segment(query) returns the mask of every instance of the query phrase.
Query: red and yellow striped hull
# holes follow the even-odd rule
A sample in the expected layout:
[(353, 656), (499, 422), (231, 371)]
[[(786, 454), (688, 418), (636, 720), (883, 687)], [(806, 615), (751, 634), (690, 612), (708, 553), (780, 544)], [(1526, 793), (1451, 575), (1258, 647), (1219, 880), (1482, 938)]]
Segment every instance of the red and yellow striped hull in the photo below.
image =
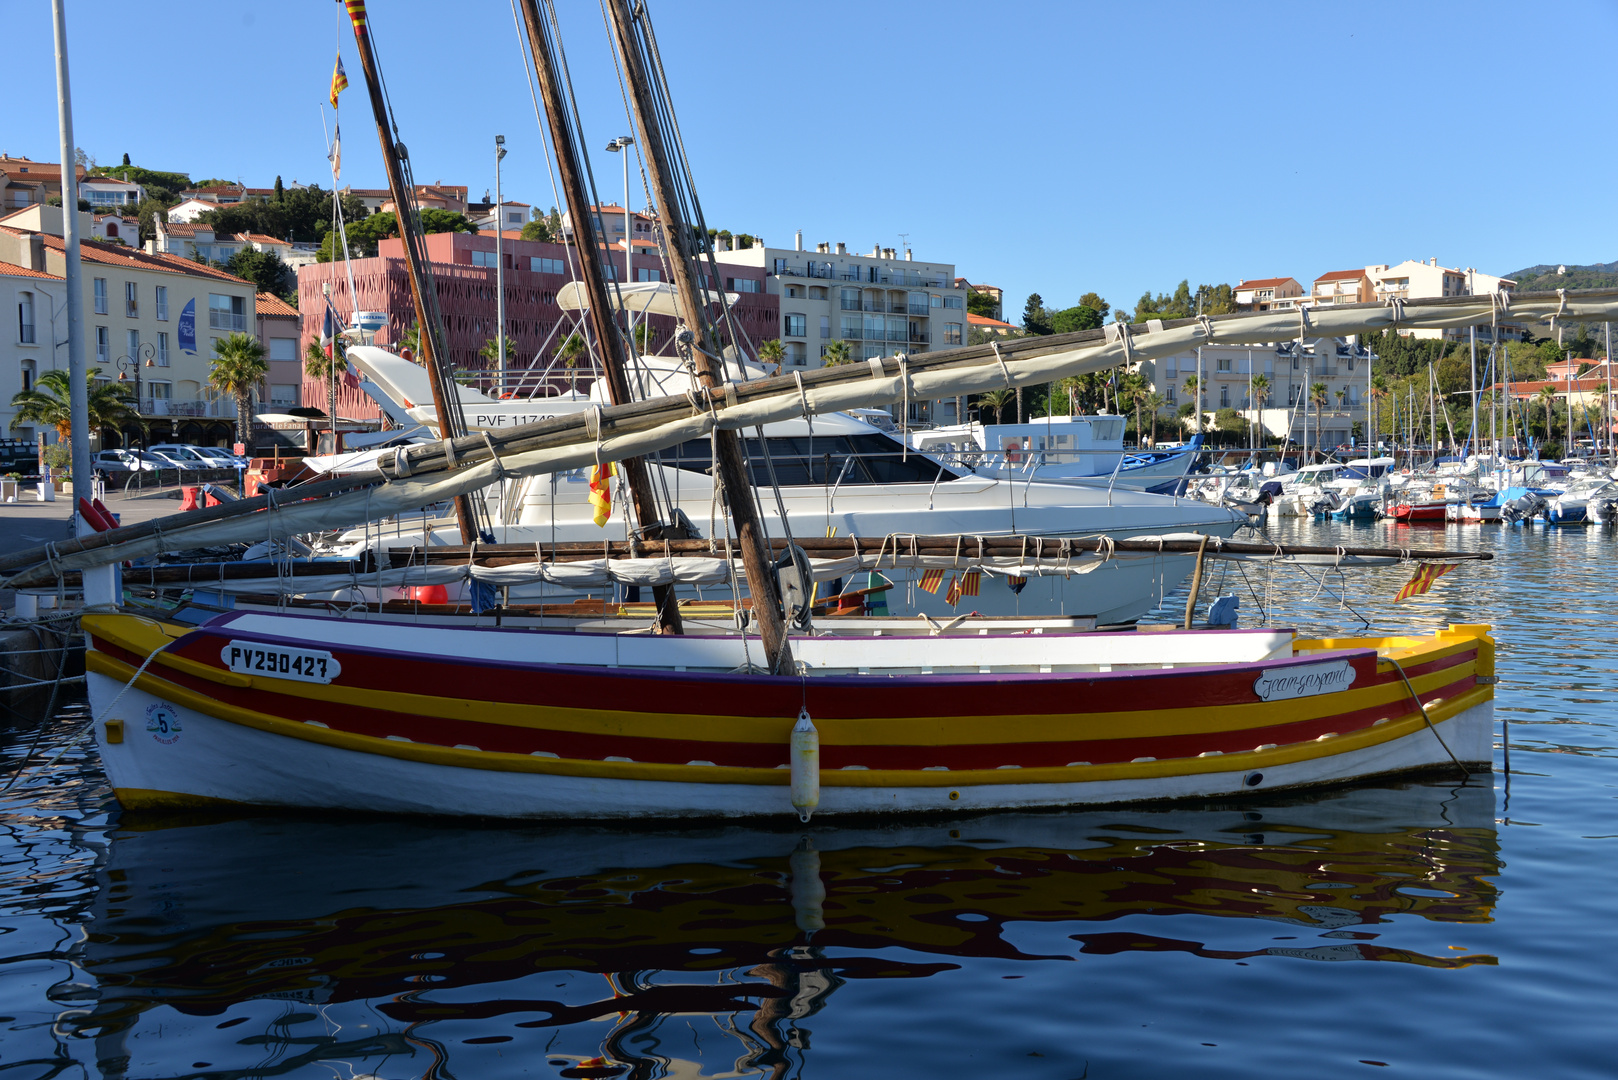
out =
[[(518, 817), (743, 816), (788, 813), (789, 731), (802, 708), (820, 731), (821, 813), (915, 812), (1168, 799), (1317, 784), (1430, 767), (1489, 767), (1494, 647), (1485, 627), (1460, 626), (1425, 637), (1298, 641), (1275, 653), (1272, 632), (1050, 635), (1011, 639), (805, 639), (796, 654), (811, 658), (805, 678), (778, 678), (716, 669), (738, 642), (410, 626), (307, 617), (232, 614), (191, 629), (128, 615), (86, 615), (92, 700), (106, 766), (121, 803), (133, 807), (226, 803)], [(229, 646), (255, 642), (274, 648), (324, 649), (341, 668), (329, 684), (231, 670), (223, 657)], [(1258, 688), (1322, 670), (1342, 688), (1263, 700)], [(964, 650), (980, 657), (976, 672), (899, 662)], [(1261, 659), (1202, 662), (1245, 649), (1266, 653)], [(1392, 661), (1396, 660), (1427, 707), (1424, 718)], [(1127, 662), (1085, 664), (1097, 655)]]

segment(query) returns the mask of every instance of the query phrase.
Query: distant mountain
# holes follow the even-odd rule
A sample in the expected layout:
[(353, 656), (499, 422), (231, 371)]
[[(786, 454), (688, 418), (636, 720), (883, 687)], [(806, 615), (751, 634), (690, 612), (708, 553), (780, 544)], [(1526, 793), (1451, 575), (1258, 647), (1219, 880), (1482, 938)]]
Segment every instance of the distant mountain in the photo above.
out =
[(1541, 264), (1506, 275), (1517, 282), (1517, 291), (1531, 291), (1552, 290), (1560, 288), (1590, 288), (1618, 286), (1618, 261), (1586, 265), (1567, 265), (1565, 274), (1557, 274), (1558, 264)]

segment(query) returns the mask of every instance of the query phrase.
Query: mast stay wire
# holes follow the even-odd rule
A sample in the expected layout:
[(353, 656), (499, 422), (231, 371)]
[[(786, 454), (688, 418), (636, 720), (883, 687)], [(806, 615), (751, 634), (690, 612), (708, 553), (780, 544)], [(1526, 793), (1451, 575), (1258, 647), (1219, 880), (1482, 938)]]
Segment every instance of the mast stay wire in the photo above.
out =
[[(441, 436), (448, 440), (466, 435), (464, 416), (452, 404), (460, 401), (457, 385), (450, 373), (447, 346), (443, 333), (444, 322), (431, 258), (425, 244), (425, 234), (416, 197), (412, 161), (404, 149), (383, 66), (380, 61), (375, 28), (373, 23), (367, 30), (373, 55), (378, 57), (375, 65), (377, 76), (398, 156), (404, 184), (404, 205), (394, 208), (401, 241), (410, 245), (412, 236), (421, 237), (421, 267), (430, 287), (422, 290), (422, 301), (429, 326), (418, 326), (418, 336), (425, 335), (436, 363), (428, 370), (438, 387), (447, 415), (438, 417)], [(492, 521), (486, 500), (469, 496), (466, 500), (476, 532), (492, 537)], [(462, 537), (463, 541), (470, 542), (473, 538)]]
[[(737, 366), (743, 381), (752, 380), (740, 344), (739, 328), (723, 287), (707, 288), (700, 285), (704, 279), (717, 285), (722, 281), (681, 134), (645, 0), (637, 0), (631, 15), (642, 36), (626, 44), (640, 53), (652, 80), (647, 89), (652, 104), (655, 122), (665, 144), (673, 149), (673, 182), (680, 220), (689, 222), (699, 254), (698, 259), (706, 262), (707, 274), (692, 274), (704, 294), (702, 307), (706, 309), (709, 295), (715, 295), (721, 311), (720, 320), (731, 330), (731, 340), (737, 352)], [(784, 501), (763, 427), (757, 426), (755, 432), (786, 541), (793, 545), (793, 538)], [(615, 54), (614, 61), (626, 110), (629, 104), (623, 84), (624, 75)], [(603, 3), (601, 9), (609, 43), (615, 34)], [(722, 348), (717, 350), (721, 376), (727, 376)], [(768, 520), (760, 515), (759, 528), (769, 538)], [(664, 222), (666, 245), (669, 223)], [(692, 327), (693, 335), (700, 333), (701, 327)], [(696, 349), (710, 342), (692, 343)]]

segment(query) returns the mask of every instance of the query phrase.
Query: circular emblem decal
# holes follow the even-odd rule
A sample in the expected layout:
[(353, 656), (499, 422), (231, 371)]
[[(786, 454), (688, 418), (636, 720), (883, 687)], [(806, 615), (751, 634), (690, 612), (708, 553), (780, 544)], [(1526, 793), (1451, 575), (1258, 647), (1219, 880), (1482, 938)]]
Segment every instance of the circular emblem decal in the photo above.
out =
[(165, 702), (159, 702), (148, 706), (146, 710), (146, 729), (157, 742), (166, 745), (172, 745), (179, 738), (181, 727), (177, 712), (173, 706)]

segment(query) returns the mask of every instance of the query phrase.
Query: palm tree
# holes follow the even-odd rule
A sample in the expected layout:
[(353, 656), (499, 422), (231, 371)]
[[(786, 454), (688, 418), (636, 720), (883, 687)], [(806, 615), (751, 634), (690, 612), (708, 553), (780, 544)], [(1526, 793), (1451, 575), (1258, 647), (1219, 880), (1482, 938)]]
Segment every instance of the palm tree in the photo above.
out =
[(986, 407), (994, 410), (996, 424), (1001, 423), (1003, 409), (1014, 401), (1014, 391), (1008, 388), (1001, 388), (986, 392), (979, 396), (979, 407)]
[(1555, 388), (1548, 383), (1540, 389), (1536, 395), (1545, 408), (1546, 414), (1546, 432), (1545, 441), (1550, 442), (1553, 432), (1554, 406), (1557, 396)]
[(1126, 372), (1120, 382), (1120, 395), (1122, 399), (1127, 399), (1133, 406), (1135, 412), (1137, 444), (1141, 442), (1141, 408), (1151, 393), (1150, 384), (1143, 375), (1137, 372)]
[(848, 345), (846, 341), (839, 339), (826, 346), (822, 354), (822, 361), (825, 366), (838, 366), (851, 363), (853, 359)]
[(767, 364), (772, 364), (778, 367), (785, 361), (786, 352), (782, 343), (779, 339), (769, 339), (760, 344), (757, 355), (759, 362)]
[(346, 368), (346, 363), (340, 353), (334, 348), (332, 356), (328, 356), (324, 348), (317, 341), (311, 341), (306, 347), (304, 365), (305, 373), (311, 378), (326, 383)]
[(1320, 455), (1322, 438), (1321, 425), (1322, 420), (1321, 411), (1329, 401), (1329, 393), (1327, 384), (1319, 381), (1310, 386), (1310, 401), (1315, 405), (1316, 417), (1316, 443), (1315, 450), (1316, 456)]
[(246, 445), (250, 426), (249, 412), (253, 393), (261, 386), (268, 372), (264, 346), (252, 335), (238, 332), (216, 341), (208, 382), (216, 389), (235, 398), (237, 406), (237, 441)]
[(1199, 379), (1196, 375), (1189, 375), (1182, 386), (1185, 392), (1192, 401), (1195, 420), (1195, 430), (1200, 432), (1202, 428), (1202, 400), (1200, 391), (1206, 387), (1207, 382), (1206, 378)]
[(1260, 425), (1262, 428), (1262, 412), (1271, 390), (1271, 382), (1267, 375), (1257, 374), (1251, 378), (1251, 393), (1254, 406), (1260, 419)]
[(556, 348), (555, 357), (561, 360), (569, 372), (569, 393), (576, 393), (576, 369), (585, 350), (585, 342), (582, 336), (577, 332), (573, 332)]
[(1160, 412), (1167, 402), (1163, 394), (1151, 391), (1146, 397), (1144, 403), (1148, 411), (1151, 421), (1151, 440), (1154, 447), (1156, 441), (1157, 423)]
[[(16, 411), (9, 425), (12, 430), (26, 423), (54, 426), (61, 443), (66, 444), (71, 440), (70, 377), (66, 370), (53, 369), (39, 375), (32, 389), (16, 393), (11, 400), (11, 407)], [(110, 381), (98, 385), (95, 378), (102, 372), (97, 368), (86, 373), (87, 415), (92, 432), (107, 426), (116, 426), (125, 419), (135, 415), (130, 406), (134, 399), (133, 393), (123, 384)]]
[(1377, 414), (1377, 404), (1383, 399), (1388, 397), (1390, 392), (1386, 376), (1378, 375), (1373, 377), (1370, 390), (1371, 422), (1369, 429), (1372, 433), (1370, 444), (1374, 447), (1380, 436), (1379, 420)]
[(396, 352), (401, 355), (406, 351), (410, 352), (412, 361), (423, 365), (420, 348), (420, 333), (418, 324), (412, 323), (401, 335), (396, 343)]

